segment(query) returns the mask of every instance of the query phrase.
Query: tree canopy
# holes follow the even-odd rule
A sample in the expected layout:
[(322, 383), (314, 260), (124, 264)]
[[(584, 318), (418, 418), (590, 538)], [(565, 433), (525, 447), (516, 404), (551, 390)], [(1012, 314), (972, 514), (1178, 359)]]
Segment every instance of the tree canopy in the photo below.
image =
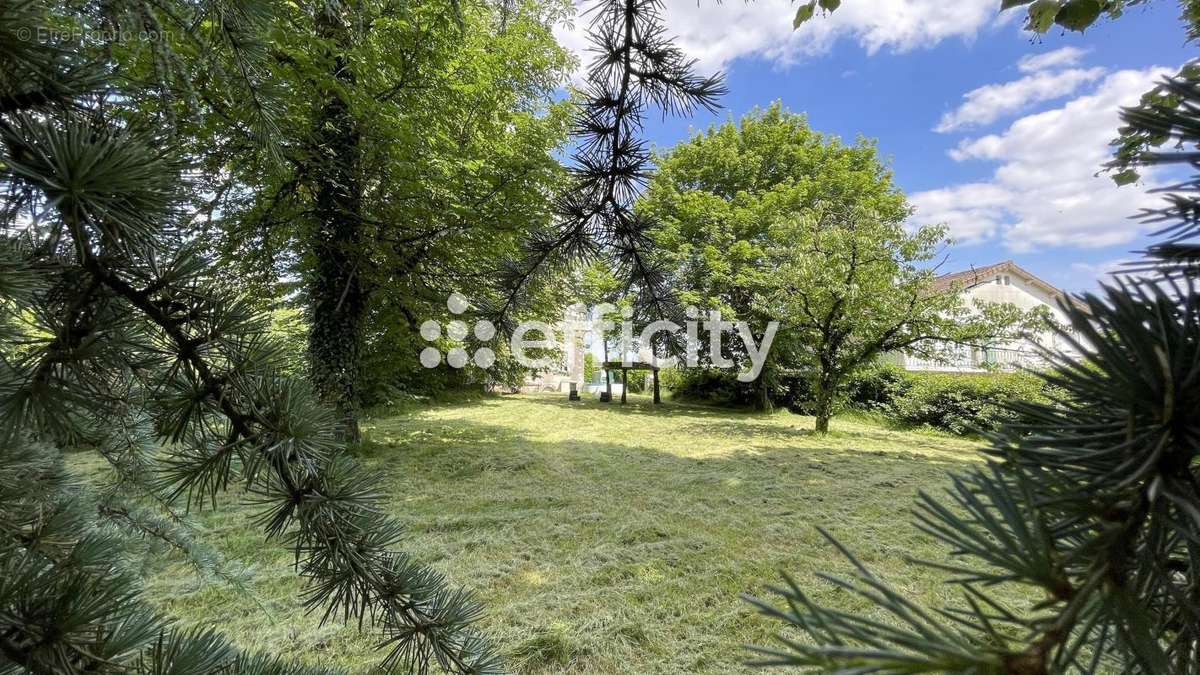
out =
[(558, 2), (455, 3), (437, 0), (407, 3), (366, 2), (349, 5), (284, 5), (275, 21), (280, 27), (261, 75), (270, 83), (271, 130), (266, 143), (255, 142), (255, 128), (229, 122), (253, 114), (254, 99), (231, 98), (200, 106), (185, 130), (188, 149), (209, 172), (207, 212), (221, 261), (270, 292), (289, 282), (299, 291), (291, 301), (306, 308), (310, 372), (320, 390), (353, 430), (356, 409), (376, 402), (393, 387), (432, 388), (446, 375), (418, 368), (418, 325), (425, 319), (438, 318), (450, 293), (470, 288), (476, 304), (488, 305), (487, 282), (517, 250), (518, 241), (549, 223), (552, 197), (561, 187), (564, 172), (553, 154), (566, 139), (568, 103), (554, 101), (556, 88), (564, 81), (572, 58), (555, 42), (550, 27), (568, 10)]
[(935, 359), (947, 356), (955, 347), (980, 348), (1019, 337), (1021, 331), (1042, 321), (1041, 312), (1022, 312), (1012, 305), (995, 303), (968, 305), (963, 299), (961, 287), (934, 288), (934, 272), (928, 265), (944, 244), (944, 228), (930, 225), (909, 233), (902, 223), (884, 220), (868, 209), (839, 210), (820, 206), (774, 226), (763, 274), (769, 276), (759, 310), (780, 320), (787, 363), (810, 373), (817, 431), (826, 432), (837, 401), (849, 376), (889, 352), (919, 351)]
[(818, 411), (817, 428), (825, 432), (839, 388), (849, 374), (888, 351), (906, 349), (933, 339), (980, 342), (999, 337), (1021, 317), (1012, 307), (966, 308), (956, 292), (931, 292), (932, 271), (927, 268), (945, 241), (942, 227), (923, 227), (910, 234), (904, 226), (911, 210), (872, 143), (862, 138), (851, 146), (812, 130), (803, 116), (789, 113), (778, 103), (696, 135), (665, 153), (639, 208), (661, 223), (654, 233), (657, 255), (681, 303), (721, 312), (723, 321), (747, 321), (760, 335), (770, 321), (781, 322), (768, 364), (758, 378), (759, 405), (765, 409), (771, 378), (780, 371), (803, 372), (811, 378)]
[[(804, 116), (787, 112), (778, 101), (766, 109), (753, 111), (736, 123), (731, 120), (684, 141), (657, 158), (658, 169), (639, 203), (639, 209), (660, 223), (654, 231), (655, 257), (666, 271), (679, 303), (721, 312), (723, 321), (746, 321), (760, 334), (774, 317), (764, 314), (762, 300), (778, 281), (765, 269), (774, 225), (821, 204), (845, 207), (857, 202), (898, 223), (909, 213), (905, 198), (891, 182), (890, 171), (878, 160), (874, 146), (861, 138), (854, 146), (812, 130)], [(768, 388), (776, 373), (773, 359), (758, 377), (758, 407), (769, 408)], [(734, 341), (729, 356), (739, 362), (743, 356)]]

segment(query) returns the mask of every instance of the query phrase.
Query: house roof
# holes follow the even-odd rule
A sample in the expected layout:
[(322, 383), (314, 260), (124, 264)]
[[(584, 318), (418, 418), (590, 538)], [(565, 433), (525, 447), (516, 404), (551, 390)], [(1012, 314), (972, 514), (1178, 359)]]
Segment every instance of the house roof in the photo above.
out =
[(1017, 265), (1011, 259), (998, 263), (962, 271), (942, 275), (933, 279), (932, 286), (933, 291), (942, 291), (958, 288), (964, 290), (993, 281), (998, 274), (1008, 273), (1018, 275), (1056, 299), (1064, 299), (1075, 304), (1079, 304), (1077, 299)]

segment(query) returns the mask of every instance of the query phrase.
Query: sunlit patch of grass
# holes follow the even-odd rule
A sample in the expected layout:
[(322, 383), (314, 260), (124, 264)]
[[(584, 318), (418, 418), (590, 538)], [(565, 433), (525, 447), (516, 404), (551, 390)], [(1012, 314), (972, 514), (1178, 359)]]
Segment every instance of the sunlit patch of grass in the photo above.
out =
[[(760, 594), (786, 570), (803, 581), (819, 570), (845, 573), (849, 567), (814, 529), (822, 524), (901, 590), (926, 601), (949, 600), (955, 591), (937, 574), (905, 562), (905, 557), (945, 559), (945, 551), (909, 526), (907, 512), (918, 489), (935, 490), (946, 484), (945, 473), (979, 460), (973, 443), (945, 435), (894, 431), (871, 419), (839, 418), (828, 436), (810, 434), (813, 419), (782, 413), (763, 415), (668, 403), (657, 407), (641, 396), (626, 405), (567, 401), (564, 396), (514, 396), (402, 409), (367, 420), (360, 459), (378, 474), (390, 497), (385, 507), (408, 527), (407, 550), (478, 594), (488, 611), (481, 627), (502, 647), (512, 668), (525, 673), (620, 673), (743, 672), (744, 644), (768, 642), (777, 626), (759, 617), (737, 596), (744, 592)], [(361, 669), (381, 658), (370, 637), (303, 613), (288, 553), (254, 528), (242, 494), (225, 496), (218, 510), (197, 515), (211, 544), (253, 568), (252, 599), (215, 583), (198, 584), (176, 560), (157, 560), (148, 588), (163, 608), (186, 622), (218, 626), (244, 646), (288, 652), (309, 660)], [(850, 609), (863, 608), (861, 601), (813, 581), (813, 598)]]

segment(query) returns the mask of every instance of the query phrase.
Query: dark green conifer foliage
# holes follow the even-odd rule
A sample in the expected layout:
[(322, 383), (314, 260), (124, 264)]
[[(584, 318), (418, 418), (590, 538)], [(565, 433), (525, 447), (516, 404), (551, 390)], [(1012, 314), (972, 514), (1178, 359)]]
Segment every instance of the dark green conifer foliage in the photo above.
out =
[[(385, 671), (482, 673), (500, 670), (494, 651), (473, 627), (481, 609), (469, 596), (397, 550), (403, 536), (397, 523), (384, 514), (372, 479), (343, 451), (334, 415), (322, 406), (306, 383), (281, 375), (286, 355), (268, 334), (266, 316), (213, 266), (189, 229), (196, 190), (189, 167), (175, 155), (169, 120), (144, 118), (122, 103), (144, 95), (200, 96), (218, 86), (260, 96), (254, 76), (264, 7), (250, 2), (66, 2), (18, 0), (0, 4), (0, 181), (3, 221), (0, 242), (0, 672), (273, 673), (325, 672), (277, 659), (240, 654), (215, 632), (181, 629), (140, 599), (140, 583), (126, 568), (137, 539), (151, 537), (183, 551), (202, 571), (228, 568), (187, 536), (182, 507), (214, 508), (217, 495), (238, 481), (250, 489), (267, 545), (286, 545), (305, 584), (304, 604), (321, 619), (353, 622), (379, 638)], [(94, 39), (102, 27), (170, 27), (190, 50), (166, 39), (148, 48), (153, 83), (128, 76), (135, 60), (113, 58), (126, 45)], [(111, 485), (77, 486), (62, 470), (62, 455), (69, 451), (97, 452), (113, 468)], [(257, 125), (270, 129), (270, 107), (263, 105)]]
[[(921, 494), (914, 509), (915, 527), (946, 544), (950, 561), (914, 561), (946, 572), (960, 599), (952, 606), (926, 607), (914, 602), (865, 567), (829, 533), (822, 532), (854, 565), (850, 577), (821, 576), (827, 582), (870, 603), (862, 613), (816, 603), (796, 579), (775, 590), (783, 604), (750, 599), (762, 612), (788, 625), (780, 648), (755, 648), (758, 664), (799, 666), (806, 672), (877, 673), (1198, 673), (1200, 668), (1200, 265), (1200, 70), (1190, 64), (1124, 113), (1114, 176), (1120, 183), (1136, 179), (1136, 167), (1178, 164), (1192, 169), (1193, 178), (1168, 190), (1165, 207), (1142, 215), (1162, 225), (1161, 239), (1131, 271), (1140, 277), (1119, 279), (1065, 307), (1078, 334), (1082, 361), (1051, 354), (1057, 368), (1044, 376), (1066, 394), (1052, 404), (1021, 406), (1025, 423), (991, 437), (985, 466), (955, 475), (946, 495)], [(1028, 603), (1001, 602), (998, 588), (1022, 586)]]
[(570, 185), (558, 198), (554, 222), (525, 241), (521, 257), (508, 263), (501, 276), (500, 287), (506, 291), (499, 306), (490, 309), (502, 320), (507, 319), (513, 308), (526, 297), (535, 278), (559, 273), (580, 262), (603, 260), (624, 283), (625, 289), (636, 288), (634, 309), (641, 317), (666, 318), (681, 315), (671, 298), (664, 273), (652, 258), (650, 234), (655, 223), (632, 207), (650, 172), (650, 149), (639, 135), (645, 115), (654, 107), (664, 114), (689, 114), (697, 108), (713, 109), (725, 89), (720, 75), (702, 76), (694, 72), (695, 63), (673, 44), (662, 22), (662, 0), (600, 0), (585, 7), (593, 57), (572, 129), (575, 146)]

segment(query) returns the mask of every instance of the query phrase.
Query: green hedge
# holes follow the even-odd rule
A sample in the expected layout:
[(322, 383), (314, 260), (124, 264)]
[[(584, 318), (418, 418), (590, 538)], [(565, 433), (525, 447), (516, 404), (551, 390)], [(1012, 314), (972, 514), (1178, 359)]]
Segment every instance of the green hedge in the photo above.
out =
[(1012, 403), (1031, 402), (1045, 402), (1049, 400), (1047, 386), (1038, 376), (1022, 373), (961, 374), (957, 373), (905, 373), (890, 402), (879, 404), (884, 414), (898, 423), (909, 426), (927, 426), (959, 434), (994, 431), (1004, 424), (1020, 422), (1020, 416), (1009, 407)]
[(686, 369), (665, 369), (660, 372), (660, 385), (672, 394), (673, 398), (686, 401), (705, 403), (731, 407), (742, 407), (752, 405), (754, 400), (754, 384), (743, 383), (737, 380), (735, 371), (731, 370), (700, 368), (688, 368)]
[[(958, 434), (993, 431), (1006, 423), (1019, 422), (1019, 416), (1008, 407), (1009, 403), (1049, 401), (1049, 387), (1037, 376), (1025, 373), (958, 373), (908, 372), (889, 364), (880, 364), (863, 370), (851, 377), (844, 389), (840, 408), (880, 413), (899, 425), (910, 427), (926, 426)], [(690, 369), (664, 371), (664, 384), (677, 398), (735, 407), (750, 406), (755, 399), (754, 385), (738, 382), (733, 371)], [(812, 414), (812, 398), (808, 379), (798, 376), (777, 377), (771, 384), (771, 397), (776, 406), (785, 407), (797, 414)]]
[(845, 400), (851, 408), (889, 413), (896, 399), (902, 396), (912, 387), (914, 374), (905, 371), (897, 366), (888, 364), (879, 364), (855, 373), (845, 387)]

